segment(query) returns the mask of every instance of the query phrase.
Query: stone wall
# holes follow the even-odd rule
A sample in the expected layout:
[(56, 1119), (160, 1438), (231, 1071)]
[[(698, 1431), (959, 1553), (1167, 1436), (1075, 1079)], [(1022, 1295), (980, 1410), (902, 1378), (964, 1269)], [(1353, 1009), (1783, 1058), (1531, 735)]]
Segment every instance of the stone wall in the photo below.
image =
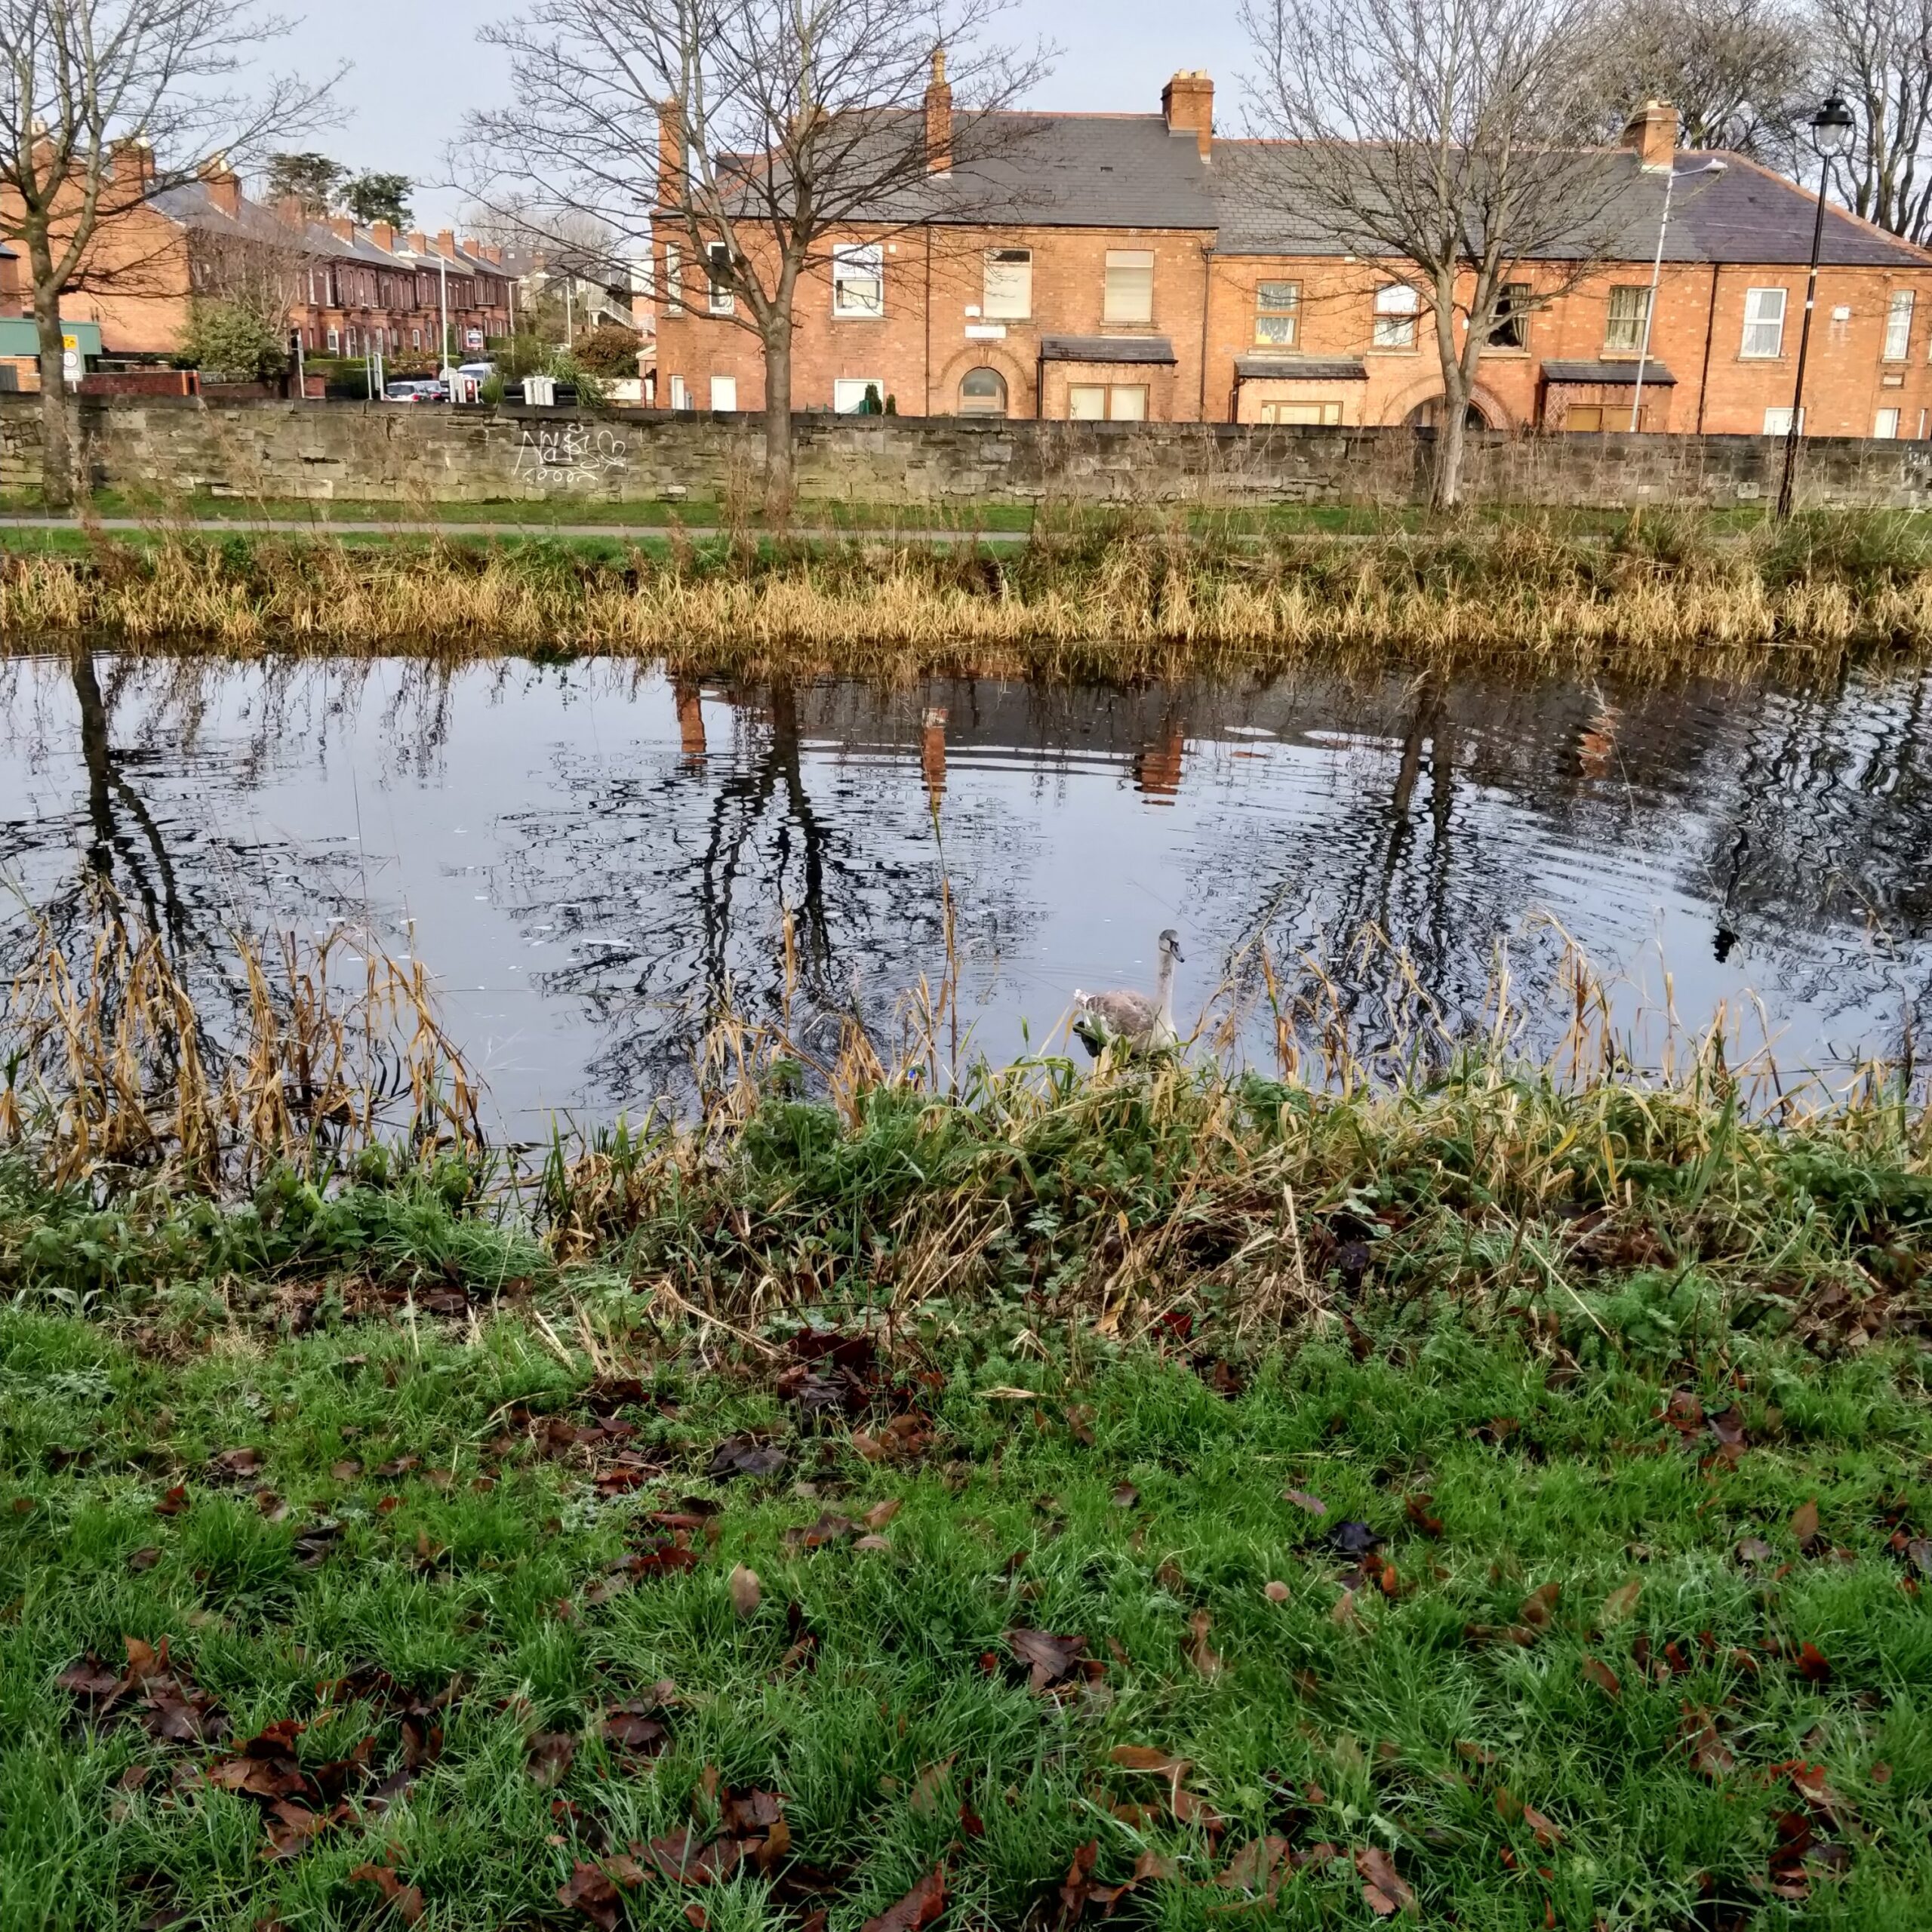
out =
[[(88, 400), (81, 405), (85, 445), (95, 486), (152, 493), (423, 503), (546, 498), (581, 503), (755, 498), (761, 457), (758, 420), (628, 411), (593, 414), (555, 411), (141, 398)], [(798, 475), (801, 496), (919, 504), (987, 501), (1402, 503), (1419, 500), (1426, 484), (1428, 438), (1405, 428), (1337, 429), (804, 416), (798, 419)], [(1758, 437), (1521, 436), (1472, 432), (1466, 475), (1472, 501), (1567, 506), (1752, 503), (1775, 497), (1782, 445)], [(1822, 438), (1804, 445), (1801, 495), (1807, 503), (1917, 508), (1932, 505), (1932, 445)], [(30, 488), (38, 481), (37, 398), (0, 396), (0, 489)]]

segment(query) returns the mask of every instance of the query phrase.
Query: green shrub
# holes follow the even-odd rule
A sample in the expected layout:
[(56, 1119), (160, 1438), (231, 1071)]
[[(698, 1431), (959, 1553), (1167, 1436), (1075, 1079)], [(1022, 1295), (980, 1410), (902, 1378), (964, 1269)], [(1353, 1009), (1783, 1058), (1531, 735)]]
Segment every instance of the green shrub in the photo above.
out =
[(243, 306), (230, 301), (198, 302), (193, 303), (183, 353), (205, 374), (226, 381), (265, 381), (275, 380), (287, 372), (290, 361), (285, 333)]

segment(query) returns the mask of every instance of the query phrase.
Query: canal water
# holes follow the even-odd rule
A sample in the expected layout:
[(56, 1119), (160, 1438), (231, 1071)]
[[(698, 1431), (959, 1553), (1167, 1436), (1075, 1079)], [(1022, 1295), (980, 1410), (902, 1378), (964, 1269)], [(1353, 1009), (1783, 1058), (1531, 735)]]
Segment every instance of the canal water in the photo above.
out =
[(555, 1108), (592, 1121), (690, 1091), (694, 1045), (722, 1003), (770, 1019), (785, 1000), (786, 926), (793, 937), (795, 1034), (823, 1053), (851, 1012), (890, 1035), (907, 989), (946, 970), (945, 881), (952, 898), (963, 1051), (998, 1061), (1057, 1044), (1074, 989), (1151, 985), (1161, 928), (1180, 934), (1183, 1027), (1205, 1011), (1229, 1052), (1272, 1068), (1276, 1035), (1267, 991), (1322, 995), (1363, 1051), (1401, 1053), (1425, 1010), (1451, 1033), (1488, 1025), (1500, 966), (1524, 1011), (1520, 1042), (1540, 1052), (1563, 1032), (1558, 969), (1571, 941), (1604, 976), (1634, 1057), (1654, 1060), (1721, 1016), (1738, 1057), (1768, 1046), (1780, 1069), (1842, 1078), (1863, 1058), (1910, 1054), (1932, 1011), (1932, 675), (1873, 669), (1821, 687), (1430, 679), (1395, 671), (1368, 684), (1317, 674), (1127, 689), (936, 679), (890, 693), (837, 681), (755, 688), (684, 685), (626, 664), (275, 660), (220, 664), (98, 654), (17, 657), (0, 665), (0, 944), (21, 946), (27, 905), (60, 915), (92, 872), (106, 872), (213, 976), (231, 921), (263, 931), (365, 921), (436, 974), (452, 1030), (519, 1131)]

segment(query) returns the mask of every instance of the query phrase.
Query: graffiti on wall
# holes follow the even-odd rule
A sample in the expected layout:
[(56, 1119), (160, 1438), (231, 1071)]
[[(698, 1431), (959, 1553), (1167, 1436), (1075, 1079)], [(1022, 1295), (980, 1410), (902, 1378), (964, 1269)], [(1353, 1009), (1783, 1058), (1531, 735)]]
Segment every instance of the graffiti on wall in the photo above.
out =
[(523, 429), (514, 472), (518, 481), (542, 491), (593, 491), (614, 475), (629, 471), (627, 444), (622, 433), (587, 423), (572, 423)]

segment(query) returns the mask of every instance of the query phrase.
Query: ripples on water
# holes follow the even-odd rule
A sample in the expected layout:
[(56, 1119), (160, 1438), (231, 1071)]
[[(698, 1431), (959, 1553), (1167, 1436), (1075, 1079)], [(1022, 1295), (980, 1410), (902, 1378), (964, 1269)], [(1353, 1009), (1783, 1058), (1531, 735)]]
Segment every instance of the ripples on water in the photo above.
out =
[(693, 1039), (724, 990), (755, 1017), (776, 1011), (783, 912), (796, 922), (805, 1032), (823, 1048), (852, 1007), (884, 1026), (908, 986), (943, 968), (941, 858), (958, 906), (964, 1022), (995, 1060), (1045, 1042), (1075, 988), (1151, 983), (1155, 934), (1171, 923), (1185, 934), (1184, 1011), (1230, 975), (1247, 1003), (1244, 1048), (1272, 1063), (1271, 1033), (1254, 1012), (1259, 940), (1283, 962), (1311, 955), (1342, 972), (1341, 996), (1367, 1042), (1391, 1031), (1389, 971), (1351, 966), (1355, 938), (1378, 928), (1414, 961), (1424, 989), (1455, 1022), (1477, 1021), (1503, 943), (1518, 987), (1549, 980), (1567, 931), (1601, 970), (1624, 977), (1626, 1016), (1669, 998), (1686, 1029), (1763, 1004), (1780, 1064), (1831, 1068), (1903, 1051), (1932, 1004), (1932, 675), (1860, 672), (1825, 689), (1426, 681), (1395, 673), (1368, 685), (1303, 674), (1243, 687), (1197, 684), (1132, 691), (935, 680), (891, 694), (836, 682), (752, 690), (685, 687), (617, 664), (427, 666), (418, 661), (180, 663), (104, 655), (18, 659), (0, 666), (0, 873), (58, 921), (91, 868), (107, 872), (212, 972), (225, 922), (310, 928), (371, 913), (397, 952), (417, 951), (442, 978), (451, 1022), (502, 1106), (526, 1127), (549, 1106), (600, 1118), (688, 1086)]

